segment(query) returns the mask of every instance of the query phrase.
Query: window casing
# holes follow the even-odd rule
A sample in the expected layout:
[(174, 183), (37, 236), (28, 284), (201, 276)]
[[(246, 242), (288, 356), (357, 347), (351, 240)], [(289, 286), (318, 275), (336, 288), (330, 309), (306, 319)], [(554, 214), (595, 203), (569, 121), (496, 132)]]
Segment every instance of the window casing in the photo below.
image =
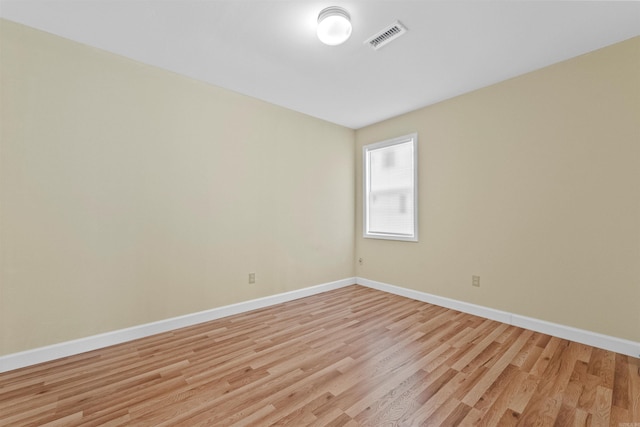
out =
[(418, 241), (417, 188), (417, 133), (363, 146), (364, 218), (364, 238), (370, 238), (409, 241)]

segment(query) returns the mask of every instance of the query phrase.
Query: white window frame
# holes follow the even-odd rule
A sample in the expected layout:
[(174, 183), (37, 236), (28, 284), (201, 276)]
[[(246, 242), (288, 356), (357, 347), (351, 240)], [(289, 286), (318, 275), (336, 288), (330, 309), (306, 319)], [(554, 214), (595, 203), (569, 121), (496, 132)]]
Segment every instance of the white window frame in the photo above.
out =
[[(408, 135), (370, 144), (363, 146), (363, 237), (367, 238), (418, 242), (418, 136), (416, 132)], [(411, 142), (413, 147), (413, 235), (405, 234), (378, 232), (371, 232), (369, 229), (369, 206), (370, 180), (369, 153), (375, 150), (395, 145), (401, 144)]]

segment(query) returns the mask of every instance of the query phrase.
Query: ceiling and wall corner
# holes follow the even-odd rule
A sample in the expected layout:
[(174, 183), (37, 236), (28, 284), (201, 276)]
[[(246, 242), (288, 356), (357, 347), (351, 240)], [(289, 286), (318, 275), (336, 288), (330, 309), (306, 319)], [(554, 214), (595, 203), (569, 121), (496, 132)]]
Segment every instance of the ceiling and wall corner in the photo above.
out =
[[(208, 2), (196, 0), (168, 1), (138, 0), (134, 2), (95, 0), (0, 0), (1, 17), (278, 105), (318, 118), (355, 129), (553, 64), (630, 38), (640, 34), (640, 2), (594, 1), (588, 2), (510, 1), (423, 1), (251, 1), (221, 0)], [(340, 46), (325, 46), (315, 37), (318, 12), (331, 5), (343, 7), (350, 13), (353, 26), (351, 38)], [(379, 51), (374, 51), (364, 43), (368, 37), (399, 19), (408, 29), (408, 33)]]
[[(634, 70), (638, 38), (383, 122), (378, 121), (411, 107), (411, 102), (429, 103), (425, 95), (437, 90), (461, 90), (478, 76), (484, 78), (508, 64), (524, 74), (526, 61), (555, 61), (637, 33), (634, 3), (577, 3), (558, 15), (527, 14), (538, 8), (550, 11), (551, 2), (496, 3), (513, 11), (478, 14), (482, 4), (413, 2), (340, 3), (352, 14), (355, 34), (344, 46), (323, 46), (314, 35), (318, 11), (330, 4), (293, 4), (276, 10), (288, 16), (305, 15), (292, 26), (284, 26), (274, 11), (258, 20), (264, 2), (254, 2), (256, 13), (243, 2), (157, 2), (158, 11), (145, 2), (53, 1), (0, 2), (3, 17), (17, 21), (20, 8), (30, 11), (31, 28), (39, 19), (63, 32), (78, 31), (100, 40), (89, 47), (0, 19), (2, 106), (0, 174), (2, 256), (0, 260), (0, 355), (352, 276), (354, 253), (366, 260), (357, 275), (417, 288), (428, 281), (436, 286), (425, 290), (468, 301), (504, 306), (510, 297), (518, 299), (508, 310), (638, 340), (637, 285), (638, 198), (637, 87)], [(424, 240), (411, 248), (390, 244), (384, 251), (354, 236), (358, 212), (356, 144), (397, 135), (407, 126), (425, 136), (423, 185)], [(397, 18), (410, 31), (376, 53), (362, 41)], [(307, 114), (300, 114), (222, 89), (225, 76), (245, 89), (241, 91)], [(163, 70), (153, 59), (216, 79), (207, 83)], [(485, 37), (454, 38), (499, 24), (490, 45)], [(113, 55), (104, 51), (112, 41), (137, 55)], [(310, 115), (357, 127), (364, 123), (377, 123), (354, 131), (314, 119)], [(416, 8), (466, 11), (448, 21), (441, 15)], [(482, 274), (482, 298), (468, 282), (470, 274)], [(383, 266), (414, 263), (389, 279)], [(437, 42), (420, 35), (421, 27), (441, 29)], [(256, 285), (246, 283), (246, 272), (257, 272)], [(426, 280), (418, 266), (434, 266)], [(549, 292), (539, 292), (539, 281), (550, 283)], [(543, 232), (522, 222), (533, 219)], [(529, 29), (539, 36), (526, 39)], [(564, 250), (570, 258), (554, 256)]]

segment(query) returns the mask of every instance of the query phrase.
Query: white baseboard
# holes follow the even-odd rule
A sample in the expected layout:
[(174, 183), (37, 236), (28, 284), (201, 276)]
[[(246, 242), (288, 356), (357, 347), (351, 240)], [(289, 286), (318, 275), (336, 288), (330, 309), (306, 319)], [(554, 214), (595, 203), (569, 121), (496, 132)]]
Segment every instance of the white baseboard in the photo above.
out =
[(176, 329), (229, 316), (309, 296), (355, 284), (356, 278), (352, 277), (336, 281), (256, 299), (172, 318), (92, 336), (16, 353), (0, 356), (0, 373), (85, 352), (90, 351)]
[(0, 373), (118, 344), (164, 332), (254, 310), (344, 287), (355, 283), (375, 289), (467, 313), (585, 344), (635, 357), (640, 357), (640, 343), (515, 314), (507, 312), (413, 290), (359, 277), (353, 277), (319, 285), (190, 314), (110, 332), (16, 353), (0, 356)]
[(439, 296), (388, 284), (356, 276), (356, 283), (360, 285), (421, 301), (467, 313), (546, 334), (608, 350), (634, 357), (640, 357), (640, 343), (576, 328), (524, 316)]

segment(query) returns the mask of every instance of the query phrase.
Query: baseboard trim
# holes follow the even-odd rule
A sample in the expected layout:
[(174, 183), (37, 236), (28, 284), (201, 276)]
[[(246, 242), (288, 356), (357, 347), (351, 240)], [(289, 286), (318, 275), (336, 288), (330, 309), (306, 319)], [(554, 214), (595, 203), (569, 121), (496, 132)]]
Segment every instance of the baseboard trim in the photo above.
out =
[(106, 347), (126, 342), (164, 332), (254, 310), (352, 285), (356, 282), (356, 278), (352, 277), (318, 285), (238, 303), (132, 327), (78, 339), (16, 353), (0, 356), (0, 372), (5, 372)]
[(559, 324), (473, 304), (430, 294), (356, 276), (356, 283), (360, 285), (402, 296), (440, 306), (467, 313), (542, 333), (612, 351), (634, 357), (640, 357), (640, 343)]
[(344, 287), (356, 283), (360, 285), (486, 318), (604, 349), (635, 357), (640, 357), (640, 343), (520, 315), (397, 286), (360, 277), (353, 277), (234, 304), (154, 322), (25, 351), (6, 355), (0, 357), (0, 372), (5, 372), (118, 344), (164, 332), (262, 308)]

